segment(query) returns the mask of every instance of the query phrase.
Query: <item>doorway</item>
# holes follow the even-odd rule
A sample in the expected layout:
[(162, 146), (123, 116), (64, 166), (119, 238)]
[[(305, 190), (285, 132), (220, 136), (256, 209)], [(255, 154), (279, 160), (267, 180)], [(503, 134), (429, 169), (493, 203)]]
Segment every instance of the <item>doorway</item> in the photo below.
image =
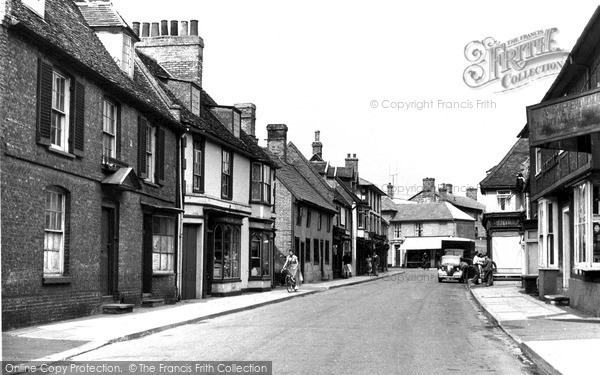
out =
[(568, 289), (569, 285), (570, 273), (571, 269), (570, 260), (570, 253), (571, 255), (570, 246), (570, 213), (568, 205), (567, 207), (563, 208), (562, 213), (562, 257), (563, 279), (563, 289)]
[(117, 272), (116, 251), (116, 231), (115, 208), (109, 207), (102, 207), (101, 222), (101, 238), (100, 261), (100, 291), (103, 296), (114, 296), (116, 292), (116, 276)]
[(198, 241), (199, 225), (183, 225), (183, 242), (182, 265), (182, 276), (181, 299), (193, 299), (197, 298), (196, 295), (197, 262), (198, 246)]

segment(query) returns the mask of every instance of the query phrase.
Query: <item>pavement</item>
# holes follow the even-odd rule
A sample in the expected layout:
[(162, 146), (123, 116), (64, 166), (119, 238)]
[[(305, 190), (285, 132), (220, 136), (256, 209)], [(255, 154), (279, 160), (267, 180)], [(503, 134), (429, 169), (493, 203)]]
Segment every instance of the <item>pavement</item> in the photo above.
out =
[(26, 365), (31, 362), (51, 363), (65, 360), (112, 343), (130, 340), (180, 326), (259, 307), (313, 294), (328, 290), (391, 277), (405, 272), (398, 269), (391, 269), (376, 276), (357, 276), (347, 279), (339, 279), (323, 282), (302, 285), (298, 292), (288, 293), (285, 288), (280, 286), (268, 292), (258, 293), (246, 293), (238, 296), (224, 297), (213, 297), (202, 299), (181, 301), (174, 305), (167, 305), (150, 308), (136, 307), (132, 313), (112, 315), (104, 314), (11, 330), (2, 333), (2, 360)]
[(470, 291), (489, 319), (511, 337), (539, 368), (550, 374), (574, 374), (597, 373), (598, 361), (596, 357), (600, 351), (600, 318), (588, 315), (572, 307), (553, 305), (540, 300), (537, 296), (528, 295), (523, 292), (520, 281), (496, 281), (492, 287), (469, 284)]

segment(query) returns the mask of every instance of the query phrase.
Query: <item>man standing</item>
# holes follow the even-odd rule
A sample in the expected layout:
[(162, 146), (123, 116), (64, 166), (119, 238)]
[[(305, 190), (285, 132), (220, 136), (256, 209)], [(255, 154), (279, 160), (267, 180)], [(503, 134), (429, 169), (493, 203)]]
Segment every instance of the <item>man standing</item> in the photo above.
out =
[(373, 274), (374, 276), (378, 276), (379, 258), (379, 257), (376, 252), (374, 252), (372, 258), (372, 264)]
[(495, 270), (496, 272), (497, 267), (494, 261), (492, 260), (487, 256), (485, 256), (482, 267), (483, 269), (483, 282), (487, 281), (487, 286), (492, 286), (493, 284), (493, 275)]

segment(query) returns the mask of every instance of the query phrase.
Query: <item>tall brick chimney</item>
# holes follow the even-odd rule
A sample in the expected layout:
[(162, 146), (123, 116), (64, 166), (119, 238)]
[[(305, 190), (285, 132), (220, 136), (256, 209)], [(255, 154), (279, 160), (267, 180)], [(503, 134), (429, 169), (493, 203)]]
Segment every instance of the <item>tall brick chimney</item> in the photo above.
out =
[(466, 191), (466, 195), (469, 199), (470, 198), (474, 200), (477, 200), (477, 194), (478, 196), (477, 189), (478, 188), (472, 187), (468, 187)]
[(287, 135), (288, 127), (284, 124), (267, 124), (268, 139), (268, 143), (267, 147), (270, 152), (279, 157), (282, 161), (287, 162)]
[(422, 190), (421, 199), (424, 202), (435, 202), (435, 192), (436, 194), (435, 178), (428, 178), (428, 177), (423, 179), (423, 186)]
[(345, 160), (345, 167), (348, 168), (354, 168), (352, 169), (356, 172), (358, 172), (358, 159), (355, 153), (351, 157), (351, 154), (347, 154), (347, 158)]
[(393, 199), (394, 197), (394, 186), (390, 183), (388, 183), (387, 188), (387, 194), (390, 199)]
[(256, 106), (252, 103), (240, 103), (233, 105), (242, 112), (241, 117), (241, 127), (244, 132), (250, 136), (256, 139), (255, 124), (256, 126)]
[(202, 87), (202, 81), (203, 48), (204, 44), (203, 40), (198, 34), (198, 20), (192, 20), (188, 22), (182, 20), (179, 28), (179, 21), (170, 21), (170, 28), (168, 20), (162, 20), (159, 28), (159, 23), (155, 22), (149, 27), (150, 23), (143, 22), (140, 36), (141, 40), (135, 47), (141, 52), (153, 58), (170, 73), (176, 78), (193, 82)]
[(312, 143), (313, 155), (318, 155), (320, 159), (321, 157), (322, 159), (322, 150), (323, 146), (321, 142), (320, 141), (320, 131), (318, 130), (316, 131), (315, 132), (315, 141)]

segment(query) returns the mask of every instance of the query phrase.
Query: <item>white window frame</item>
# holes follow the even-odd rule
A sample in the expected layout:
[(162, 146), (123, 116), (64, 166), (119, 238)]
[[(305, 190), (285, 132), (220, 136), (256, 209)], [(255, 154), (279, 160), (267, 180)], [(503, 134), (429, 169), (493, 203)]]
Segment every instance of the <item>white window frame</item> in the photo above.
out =
[(51, 130), (51, 143), (50, 147), (65, 152), (69, 152), (70, 108), (71, 90), (71, 81), (69, 77), (53, 69), (52, 90)]
[[(44, 276), (62, 276), (64, 272), (64, 250), (65, 238), (66, 194), (53, 189), (46, 189), (45, 217), (44, 244)], [(48, 249), (51, 237), (59, 236), (58, 243), (54, 245), (59, 249)], [(50, 266), (53, 262), (50, 258), (57, 255), (58, 259), (57, 269)], [(60, 203), (55, 207), (51, 202), (57, 202), (60, 197)]]
[(396, 239), (400, 239), (402, 235), (402, 228), (400, 223), (395, 223), (394, 226), (394, 238)]
[(146, 140), (146, 180), (151, 182), (155, 182), (155, 177), (156, 168), (155, 164), (156, 156), (156, 127), (155, 127), (147, 123)]
[[(104, 163), (108, 163), (111, 158), (116, 158), (117, 121), (118, 111), (116, 104), (110, 100), (104, 99), (103, 102), (103, 137), (102, 141), (103, 149), (102, 154)], [(108, 146), (107, 143), (111, 143)]]
[(131, 76), (133, 65), (133, 44), (131, 38), (127, 35), (123, 35), (122, 53), (121, 64), (121, 69), (126, 73)]
[(541, 148), (535, 148), (535, 174), (537, 175), (541, 172), (542, 168), (542, 153)]
[[(497, 195), (496, 193), (497, 201), (497, 206), (500, 212), (501, 211), (512, 211), (513, 206), (512, 208), (513, 201), (512, 203), (512, 198), (514, 195), (512, 191), (510, 190), (497, 190)], [(505, 203), (504, 204), (504, 208), (502, 208), (501, 201), (501, 199), (503, 199)]]
[[(169, 216), (161, 216), (157, 215), (152, 217), (152, 239), (153, 273), (173, 273), (175, 269), (176, 226), (176, 222), (174, 218)], [(156, 231), (156, 226), (158, 225), (159, 229), (160, 230)], [(162, 231), (162, 229), (166, 229), (166, 231)]]
[[(574, 203), (573, 218), (574, 228), (574, 268), (581, 270), (600, 270), (600, 262), (594, 262), (593, 255), (594, 238), (593, 233), (594, 216), (593, 211), (593, 184), (589, 181), (585, 181), (573, 187), (574, 195), (573, 199)], [(580, 239), (584, 240), (584, 249), (581, 249)]]
[[(543, 198), (538, 201), (538, 229), (539, 239), (538, 244), (539, 258), (540, 266), (546, 268), (559, 268), (559, 256), (558, 241), (559, 225), (558, 227), (559, 211), (558, 202), (554, 199), (549, 199)], [(549, 211), (550, 207), (552, 207), (551, 217)]]

